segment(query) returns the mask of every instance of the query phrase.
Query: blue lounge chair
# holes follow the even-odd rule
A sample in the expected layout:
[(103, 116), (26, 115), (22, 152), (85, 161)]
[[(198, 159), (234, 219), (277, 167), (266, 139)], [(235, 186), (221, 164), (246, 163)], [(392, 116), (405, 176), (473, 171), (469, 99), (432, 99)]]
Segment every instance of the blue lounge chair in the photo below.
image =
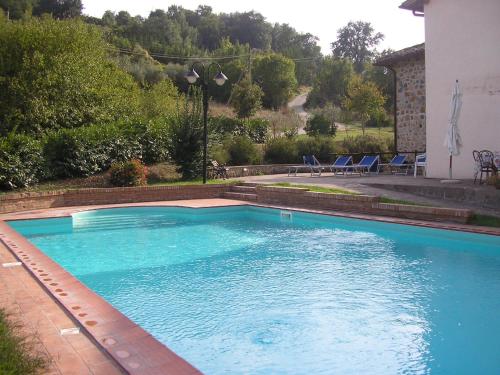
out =
[(353, 165), (353, 169), (357, 172), (361, 174), (374, 172), (378, 174), (379, 173), (380, 161), (379, 156), (367, 155), (366, 154), (358, 164)]
[(314, 155), (304, 155), (303, 157), (304, 165), (305, 165), (310, 169), (311, 175), (312, 176), (321, 176), (322, 169), (324, 168)]
[(402, 174), (406, 175), (408, 174), (408, 170), (410, 165), (408, 164), (406, 159), (406, 155), (397, 154), (399, 155), (395, 155), (388, 165), (392, 174)]
[(321, 174), (323, 167), (321, 164), (314, 155), (304, 155), (303, 158), (303, 164), (301, 165), (289, 166), (288, 169), (288, 176), (292, 176), (290, 175), (296, 176), (298, 172), (299, 169), (306, 169), (310, 170), (311, 174), (311, 176), (318, 175), (316, 176), (321, 176)]
[(352, 156), (339, 156), (335, 161), (330, 167), (331, 172), (335, 173), (333, 174), (341, 173), (344, 175), (348, 172), (352, 172), (353, 161), (352, 160)]

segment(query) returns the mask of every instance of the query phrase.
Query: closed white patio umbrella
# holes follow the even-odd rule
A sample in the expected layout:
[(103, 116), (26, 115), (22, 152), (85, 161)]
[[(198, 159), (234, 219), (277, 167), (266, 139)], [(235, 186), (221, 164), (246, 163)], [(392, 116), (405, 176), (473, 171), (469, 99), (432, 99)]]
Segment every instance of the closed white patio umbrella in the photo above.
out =
[(448, 128), (444, 144), (447, 148), (449, 153), (449, 179), (452, 180), (452, 157), (460, 154), (460, 147), (462, 144), (461, 139), (458, 128), (458, 121), (462, 104), (462, 101), (459, 83), (457, 79), (454, 87), (452, 92), (452, 96), (450, 104), (450, 110)]

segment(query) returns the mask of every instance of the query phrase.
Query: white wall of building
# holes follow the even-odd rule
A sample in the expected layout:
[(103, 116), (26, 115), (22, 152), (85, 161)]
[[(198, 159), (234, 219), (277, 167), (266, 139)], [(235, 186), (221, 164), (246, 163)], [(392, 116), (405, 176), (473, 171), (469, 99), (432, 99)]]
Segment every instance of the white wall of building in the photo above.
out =
[(500, 0), (429, 0), (425, 6), (426, 54), (426, 137), (428, 160), (427, 177), (448, 178), (449, 155), (443, 143), (447, 129), (451, 94), (455, 79), (459, 80), (463, 94), (462, 100), (463, 104), (459, 124), (463, 147), (459, 156), (454, 157), (453, 177), (464, 179), (473, 177), (473, 165), (472, 151), (485, 149), (500, 151)]

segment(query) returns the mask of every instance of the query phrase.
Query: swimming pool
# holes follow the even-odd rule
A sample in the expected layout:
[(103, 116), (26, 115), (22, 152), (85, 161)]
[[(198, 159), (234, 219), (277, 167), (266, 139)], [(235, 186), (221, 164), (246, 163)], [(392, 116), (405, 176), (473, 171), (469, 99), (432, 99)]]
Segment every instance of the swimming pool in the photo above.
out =
[(50, 257), (123, 313), (206, 374), (362, 374), (426, 373), (439, 374), (494, 374), (500, 367), (500, 237), (457, 232), (262, 208), (242, 206), (204, 209), (146, 207), (111, 209), (82, 212), (66, 218), (14, 221), (8, 223)]

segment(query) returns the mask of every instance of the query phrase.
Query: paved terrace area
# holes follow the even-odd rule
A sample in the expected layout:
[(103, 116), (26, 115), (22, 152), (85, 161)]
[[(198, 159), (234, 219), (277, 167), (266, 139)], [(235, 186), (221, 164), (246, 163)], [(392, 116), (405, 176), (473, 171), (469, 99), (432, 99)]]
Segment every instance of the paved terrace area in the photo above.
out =
[(253, 176), (238, 178), (246, 182), (266, 184), (278, 183), (303, 184), (346, 189), (363, 194), (379, 196), (400, 200), (404, 200), (431, 206), (470, 209), (477, 213), (496, 216), (500, 216), (500, 191), (491, 186), (485, 185), (473, 184), (473, 180), (462, 180), (457, 183), (446, 184), (437, 179), (399, 175), (372, 175), (368, 176), (350, 175), (333, 175), (329, 173), (325, 173), (320, 176), (312, 176), (308, 173), (298, 173), (295, 177), (284, 174)]

